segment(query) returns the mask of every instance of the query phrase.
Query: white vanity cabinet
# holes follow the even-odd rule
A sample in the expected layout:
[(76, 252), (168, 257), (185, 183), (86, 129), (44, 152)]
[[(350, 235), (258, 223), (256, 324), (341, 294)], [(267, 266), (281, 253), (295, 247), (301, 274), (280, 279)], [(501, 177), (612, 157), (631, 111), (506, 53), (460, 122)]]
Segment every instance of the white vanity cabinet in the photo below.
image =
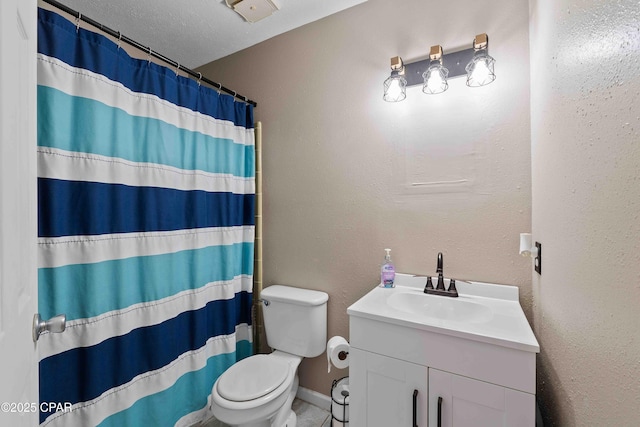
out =
[[(425, 298), (425, 306), (434, 312), (459, 302), (442, 302), (431, 299), (448, 297), (426, 296), (418, 286), (403, 288), (399, 286), (392, 290), (376, 288), (349, 308), (350, 324), (350, 427), (499, 427), (535, 427), (535, 360), (539, 347), (517, 300), (517, 288), (507, 286), (503, 290), (493, 285), (472, 283), (478, 288), (469, 290), (466, 285), (458, 286), (461, 307), (469, 303), (485, 304), (491, 312), (491, 317), (483, 312), (482, 325), (478, 325), (480, 317), (469, 318), (469, 323), (450, 319), (446, 320), (408, 313), (387, 304), (386, 299), (394, 293), (413, 293), (410, 298), (393, 298), (402, 301)], [(475, 292), (488, 291), (489, 297), (465, 296), (464, 291)], [(441, 397), (440, 412), (437, 404)]]

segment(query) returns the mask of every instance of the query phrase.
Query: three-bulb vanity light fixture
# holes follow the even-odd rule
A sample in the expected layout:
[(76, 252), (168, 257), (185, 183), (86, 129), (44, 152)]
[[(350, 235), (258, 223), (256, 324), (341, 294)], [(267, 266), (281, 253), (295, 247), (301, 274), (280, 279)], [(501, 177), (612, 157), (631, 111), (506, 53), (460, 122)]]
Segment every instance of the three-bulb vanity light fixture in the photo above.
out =
[(423, 84), (423, 92), (427, 94), (437, 94), (446, 91), (448, 87), (448, 79), (466, 74), (467, 78), (466, 82), (467, 86), (474, 87), (487, 85), (495, 80), (494, 65), (495, 61), (488, 53), (488, 35), (484, 33), (477, 35), (474, 39), (472, 48), (444, 55), (441, 45), (432, 46), (430, 50), (429, 59), (408, 64), (404, 64), (400, 56), (391, 58), (391, 76), (384, 81), (384, 92), (383, 99), (388, 102), (397, 102), (406, 99), (406, 87), (419, 84)]

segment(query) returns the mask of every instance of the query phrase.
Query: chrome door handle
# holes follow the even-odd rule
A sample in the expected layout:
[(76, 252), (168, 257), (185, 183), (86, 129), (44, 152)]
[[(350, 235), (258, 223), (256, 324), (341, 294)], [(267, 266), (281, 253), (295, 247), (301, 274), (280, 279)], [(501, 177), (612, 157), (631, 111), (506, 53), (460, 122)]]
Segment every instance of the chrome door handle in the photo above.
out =
[(45, 331), (53, 333), (60, 333), (64, 331), (66, 327), (66, 315), (63, 314), (55, 316), (50, 319), (46, 321), (41, 319), (39, 313), (34, 315), (33, 324), (32, 337), (34, 342), (36, 342), (41, 334)]

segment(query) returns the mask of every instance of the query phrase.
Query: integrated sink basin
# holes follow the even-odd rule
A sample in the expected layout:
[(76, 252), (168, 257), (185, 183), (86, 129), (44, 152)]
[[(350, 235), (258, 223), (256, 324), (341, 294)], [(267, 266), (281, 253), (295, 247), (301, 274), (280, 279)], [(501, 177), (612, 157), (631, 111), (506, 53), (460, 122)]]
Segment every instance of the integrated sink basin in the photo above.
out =
[[(502, 346), (532, 352), (539, 352), (539, 345), (519, 303), (519, 291), (516, 286), (500, 285), (477, 282), (457, 281), (458, 298), (423, 293), (426, 277), (397, 273), (395, 288), (376, 287), (348, 308), (347, 312), (351, 317), (370, 319), (398, 325)], [(448, 286), (449, 279), (445, 279), (445, 286)]]
[(397, 310), (413, 314), (419, 317), (430, 318), (436, 320), (444, 320), (458, 322), (480, 323), (489, 321), (493, 316), (492, 309), (478, 301), (472, 301), (465, 297), (454, 298), (425, 294), (418, 290), (408, 289), (390, 294), (386, 302), (389, 306)]

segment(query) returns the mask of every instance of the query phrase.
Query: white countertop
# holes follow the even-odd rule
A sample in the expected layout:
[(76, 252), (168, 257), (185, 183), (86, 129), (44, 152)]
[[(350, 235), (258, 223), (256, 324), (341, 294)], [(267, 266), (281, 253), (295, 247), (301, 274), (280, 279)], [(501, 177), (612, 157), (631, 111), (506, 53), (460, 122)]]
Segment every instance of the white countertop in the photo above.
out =
[[(351, 316), (361, 317), (399, 325), (502, 346), (530, 352), (540, 352), (539, 345), (519, 303), (517, 286), (500, 285), (477, 282), (456, 281), (459, 297), (455, 298), (450, 297), (424, 294), (423, 290), (426, 283), (426, 277), (396, 273), (396, 288), (384, 288), (377, 286), (347, 309), (347, 313)], [(390, 304), (389, 299), (393, 294), (405, 293), (405, 300), (414, 298), (418, 305), (425, 302), (457, 308), (482, 306), (482, 315), (469, 321), (456, 319), (450, 315), (446, 318), (440, 318), (435, 312), (412, 312), (399, 309), (397, 303)], [(433, 298), (450, 300), (452, 301), (433, 300)], [(433, 280), (435, 286), (437, 278)], [(394, 297), (395, 302), (400, 300)]]

